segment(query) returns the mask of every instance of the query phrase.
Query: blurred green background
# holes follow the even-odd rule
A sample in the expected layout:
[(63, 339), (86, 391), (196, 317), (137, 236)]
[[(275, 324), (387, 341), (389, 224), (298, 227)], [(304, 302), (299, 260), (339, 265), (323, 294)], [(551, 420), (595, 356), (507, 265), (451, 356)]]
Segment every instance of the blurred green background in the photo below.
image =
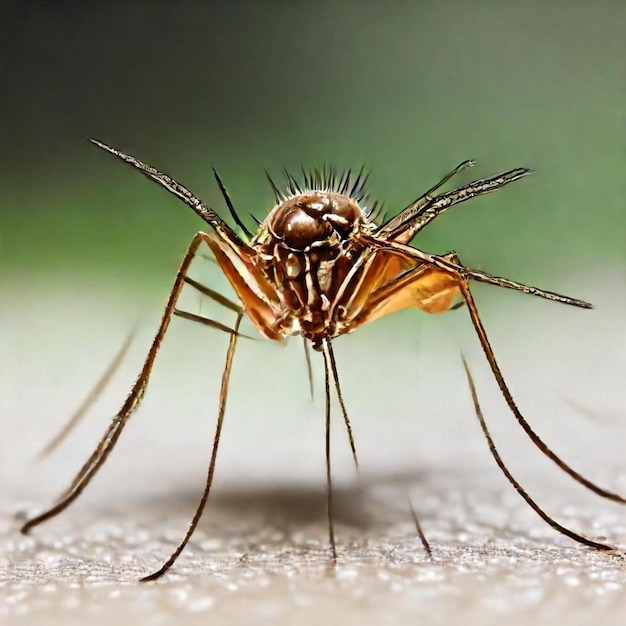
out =
[(559, 286), (550, 275), (569, 274), (604, 263), (623, 268), (626, 257), (624, 118), (626, 62), (626, 6), (620, 1), (542, 1), (346, 2), (218, 2), (3, 3), (0, 102), (0, 246), (3, 292), (23, 289), (26, 283), (66, 280), (78, 285), (99, 285), (140, 293), (166, 289), (189, 239), (203, 224), (184, 205), (86, 142), (86, 136), (95, 136), (173, 175), (223, 214), (224, 206), (209, 169), (217, 166), (241, 214), (262, 217), (274, 202), (262, 170), (281, 176), (281, 168), (330, 162), (340, 167), (365, 165), (371, 173), (370, 193), (392, 211), (399, 210), (460, 161), (475, 157), (477, 166), (456, 179), (458, 184), (516, 166), (530, 166), (540, 174), (497, 193), (458, 207), (428, 228), (414, 244), (436, 253), (456, 249), (465, 263), (551, 288)]

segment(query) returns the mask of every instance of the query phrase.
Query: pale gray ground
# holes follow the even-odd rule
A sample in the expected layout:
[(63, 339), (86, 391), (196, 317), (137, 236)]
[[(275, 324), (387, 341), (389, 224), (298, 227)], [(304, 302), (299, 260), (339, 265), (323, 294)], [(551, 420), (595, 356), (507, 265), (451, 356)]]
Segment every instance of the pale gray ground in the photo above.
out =
[[(146, 320), (128, 360), (86, 423), (57, 455), (41, 464), (31, 462), (37, 450), (69, 414), (120, 343), (139, 306), (84, 290), (79, 302), (70, 290), (47, 300), (44, 318), (40, 295), (21, 294), (2, 314), (3, 357), (0, 480), (0, 621), (7, 624), (161, 624), (334, 624), (502, 624), (623, 624), (626, 614), (626, 560), (575, 545), (539, 520), (499, 474), (480, 435), (458, 361), (458, 347), (462, 345), (474, 369), (486, 415), (512, 471), (551, 514), (577, 530), (626, 548), (626, 509), (586, 494), (535, 453), (506, 412), (484, 365), (463, 311), (413, 328), (414, 317), (402, 315), (336, 343), (346, 400), (352, 417), (363, 470), (360, 480), (353, 476), (345, 435), (335, 413), (336, 525), (340, 564), (329, 569), (324, 505), (323, 406), (320, 396), (310, 405), (299, 345), (277, 349), (263, 342), (247, 343), (236, 362), (215, 492), (196, 535), (171, 573), (158, 584), (137, 584), (136, 579), (157, 567), (180, 537), (199, 496), (211, 440), (224, 339), (180, 322), (174, 329), (147, 399), (104, 471), (74, 508), (26, 538), (17, 533), (17, 515), (48, 503), (78, 467), (132, 380), (152, 327)], [(480, 291), (493, 341), (519, 403), (538, 430), (573, 465), (607, 487), (626, 493), (624, 373), (625, 367), (624, 297), (588, 282), (558, 286), (599, 303), (595, 312), (577, 311), (504, 293), (506, 304), (497, 308), (486, 290)], [(410, 494), (434, 551), (432, 562), (422, 551), (407, 510)]]

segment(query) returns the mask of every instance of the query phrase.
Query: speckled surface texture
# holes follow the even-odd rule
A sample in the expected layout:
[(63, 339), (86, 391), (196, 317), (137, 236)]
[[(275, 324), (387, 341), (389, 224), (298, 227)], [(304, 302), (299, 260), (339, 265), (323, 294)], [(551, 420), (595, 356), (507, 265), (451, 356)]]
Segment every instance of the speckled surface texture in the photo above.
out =
[[(148, 506), (139, 503), (116, 511), (83, 510), (25, 539), (9, 531), (15, 526), (3, 518), (2, 615), (13, 623), (109, 624), (128, 617), (144, 623), (201, 623), (209, 619), (231, 624), (267, 622), (308, 624), (323, 623), (410, 623), (415, 619), (428, 623), (453, 623), (462, 616), (466, 623), (551, 623), (565, 615), (569, 624), (587, 624), (602, 614), (602, 623), (622, 623), (626, 589), (626, 567), (623, 559), (575, 546), (543, 527), (518, 503), (476, 475), (448, 475), (443, 479), (420, 485), (412, 494), (424, 494), (422, 522), (434, 547), (432, 561), (423, 553), (406, 512), (392, 506), (402, 501), (407, 483), (393, 478), (388, 485), (365, 484), (357, 494), (339, 494), (342, 505), (338, 511), (339, 565), (331, 568), (326, 548), (322, 496), (298, 491), (223, 494), (214, 500), (210, 513), (172, 573), (157, 584), (139, 584), (135, 580), (157, 566), (179, 536), (189, 516), (175, 511), (188, 510), (193, 503), (172, 495)], [(626, 543), (626, 525), (615, 514), (591, 515), (569, 510), (566, 522)], [(380, 507), (388, 513), (383, 517), (364, 510)]]
[[(301, 354), (256, 342), (245, 348), (233, 376), (234, 393), (229, 407), (214, 493), (196, 534), (171, 572), (158, 583), (140, 584), (137, 579), (158, 567), (183, 533), (201, 490), (212, 433), (219, 362), (198, 369), (199, 358), (179, 372), (180, 354), (207, 335), (181, 325), (167, 348), (145, 405), (103, 472), (74, 507), (25, 538), (18, 533), (20, 517), (49, 503), (81, 463), (132, 378), (150, 333), (150, 325), (93, 414), (61, 451), (37, 466), (31, 458), (77, 403), (122, 340), (131, 314), (123, 306), (107, 315), (107, 329), (93, 332), (104, 313), (87, 294), (81, 308), (94, 314), (82, 329), (59, 331), (71, 305), (61, 298), (43, 323), (32, 323), (38, 313), (35, 297), (7, 319), (4, 328), (30, 328), (29, 334), (10, 333), (8, 343), (15, 367), (3, 383), (2, 480), (0, 514), (0, 621), (4, 624), (182, 624), (548, 624), (623, 624), (626, 617), (626, 559), (580, 547), (553, 531), (534, 515), (498, 472), (479, 433), (457, 358), (460, 342), (474, 368), (486, 415), (512, 471), (558, 521), (589, 535), (626, 548), (626, 510), (585, 493), (534, 452), (506, 412), (462, 318), (452, 318), (449, 378), (426, 359), (442, 336), (420, 338), (419, 360), (411, 342), (390, 343), (387, 333), (362, 335), (368, 350), (377, 350), (377, 389), (361, 393), (363, 360), (357, 339), (336, 346), (363, 469), (356, 478), (340, 423), (333, 434), (338, 566), (329, 565), (324, 499), (322, 399), (309, 405)], [(503, 340), (502, 311), (490, 316), (494, 336), (520, 404), (545, 438), (579, 469), (609, 488), (625, 492), (623, 360), (625, 344), (618, 303), (591, 319), (574, 310), (567, 322), (549, 307), (525, 309), (527, 325)], [(422, 550), (410, 517), (407, 495), (414, 504), (433, 550), (432, 560)], [(582, 336), (590, 340), (583, 359), (574, 338)], [(265, 367), (251, 375), (247, 363), (258, 363), (262, 353)], [(408, 394), (395, 391), (417, 377)], [(203, 390), (199, 376), (214, 381)], [(545, 333), (539, 337), (531, 331), (542, 325)], [(66, 349), (59, 369), (60, 345)], [(282, 380), (268, 373), (287, 372)]]

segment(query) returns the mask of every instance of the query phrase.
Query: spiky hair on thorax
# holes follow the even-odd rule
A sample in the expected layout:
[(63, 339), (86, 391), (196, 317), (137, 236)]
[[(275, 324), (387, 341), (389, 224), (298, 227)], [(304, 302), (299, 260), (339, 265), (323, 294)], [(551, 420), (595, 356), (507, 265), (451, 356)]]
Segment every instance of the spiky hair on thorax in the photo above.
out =
[(286, 182), (282, 187), (276, 184), (266, 169), (265, 173), (274, 195), (276, 203), (281, 204), (292, 197), (312, 192), (333, 192), (352, 198), (357, 202), (368, 218), (372, 220), (377, 219), (382, 210), (382, 204), (377, 201), (371, 202), (367, 187), (369, 175), (363, 165), (357, 172), (350, 168), (340, 170), (333, 166), (325, 164), (320, 168), (313, 168), (308, 170), (302, 167), (300, 174), (296, 177), (286, 167), (282, 171)]

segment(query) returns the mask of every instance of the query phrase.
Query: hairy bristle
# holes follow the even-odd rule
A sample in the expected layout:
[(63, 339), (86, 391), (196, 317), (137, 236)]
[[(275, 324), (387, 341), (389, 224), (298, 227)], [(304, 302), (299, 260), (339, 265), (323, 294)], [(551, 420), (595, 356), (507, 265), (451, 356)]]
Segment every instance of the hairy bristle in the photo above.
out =
[(308, 192), (322, 191), (338, 193), (353, 198), (360, 203), (367, 203), (368, 196), (366, 187), (368, 176), (363, 165), (355, 175), (350, 168), (339, 172), (335, 166), (324, 163), (321, 168), (306, 169), (301, 165), (301, 174), (297, 179), (286, 167), (283, 171), (286, 181), (282, 189), (276, 185), (270, 176), (265, 172), (277, 202), (281, 202), (290, 197)]

